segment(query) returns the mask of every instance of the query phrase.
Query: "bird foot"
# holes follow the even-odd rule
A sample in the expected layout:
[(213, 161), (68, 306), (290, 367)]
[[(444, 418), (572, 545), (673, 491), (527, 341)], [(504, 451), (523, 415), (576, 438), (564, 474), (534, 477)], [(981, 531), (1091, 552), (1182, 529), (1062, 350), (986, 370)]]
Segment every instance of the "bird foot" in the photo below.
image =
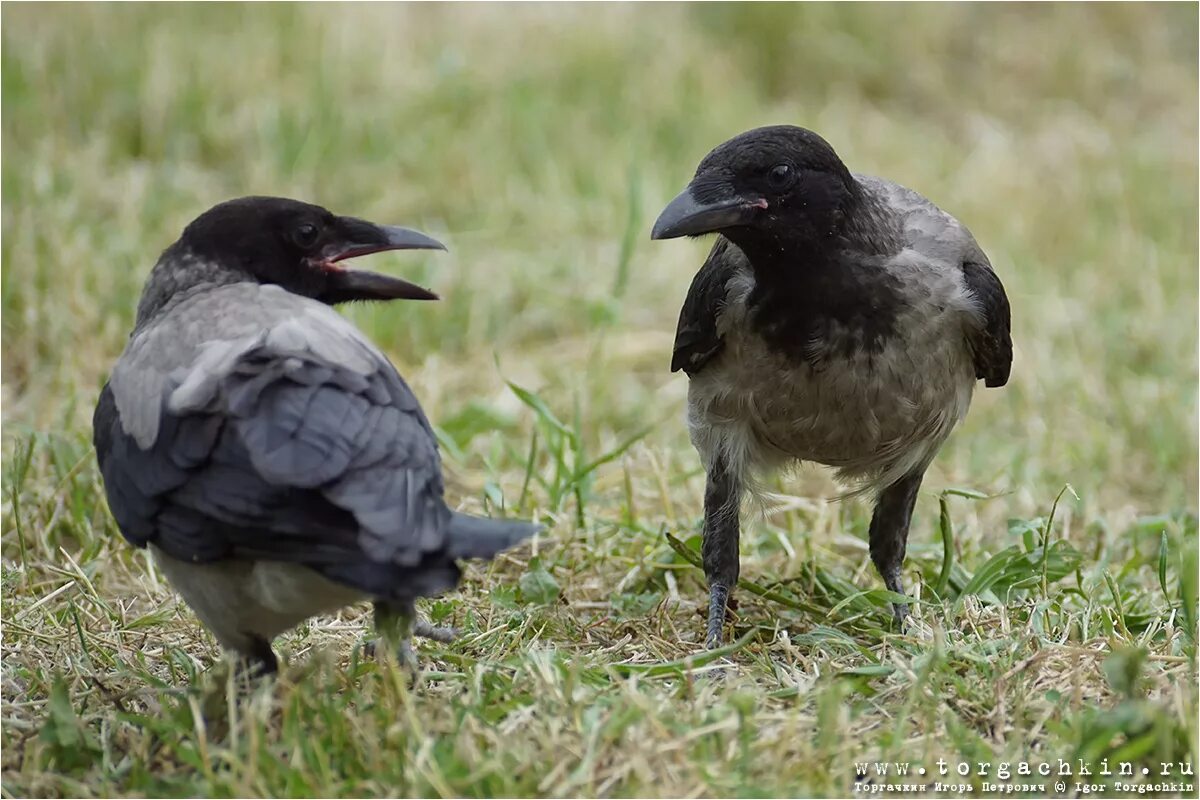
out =
[(724, 624), (726, 619), (729, 591), (727, 587), (715, 582), (710, 589), (710, 595), (707, 626), (706, 631), (706, 648), (712, 650), (724, 645)]
[[(725, 682), (736, 669), (736, 664), (731, 658), (726, 656), (710, 662), (700, 669), (697, 674), (698, 680), (721, 684)], [(723, 636), (715, 639), (710, 638), (706, 643), (706, 650), (718, 649), (724, 645)]]
[(235, 668), (236, 674), (240, 680), (251, 682), (264, 677), (275, 676), (279, 669), (279, 662), (268, 640), (261, 637), (250, 637), (245, 650), (238, 652)]
[(409, 671), (413, 677), (414, 681), (418, 680), (421, 674), (420, 665), (412, 645), (411, 639), (407, 638), (401, 641), (397, 649), (397, 654), (401, 665)]
[[(420, 675), (419, 661), (412, 645), (412, 637), (419, 637), (443, 643), (453, 642), (461, 633), (457, 628), (436, 626), (423, 619), (417, 618), (407, 627), (402, 619), (399, 624), (400, 634), (396, 652), (400, 664), (412, 674), (415, 681)], [(373, 658), (377, 656), (380, 638), (374, 638), (365, 642), (363, 648), (364, 654)]]
[[(724, 584), (714, 583), (710, 588), (710, 597), (708, 619), (706, 630), (706, 649), (711, 650), (718, 649), (725, 645), (724, 627), (731, 603), (729, 590)], [(704, 672), (704, 679), (718, 683), (724, 682), (735, 665), (729, 658), (725, 657), (716, 662), (714, 667)]]
[(435, 626), (428, 622), (418, 618), (414, 624), (412, 632), (413, 636), (424, 638), (443, 643), (450, 643), (456, 640), (460, 634), (459, 629), (452, 627), (445, 627)]
[[(396, 646), (395, 656), (401, 669), (408, 674), (407, 684), (410, 689), (414, 689), (420, 685), (422, 680), (422, 671), (410, 637), (403, 637)], [(371, 639), (363, 643), (363, 653), (369, 658), (379, 658), (379, 639)]]

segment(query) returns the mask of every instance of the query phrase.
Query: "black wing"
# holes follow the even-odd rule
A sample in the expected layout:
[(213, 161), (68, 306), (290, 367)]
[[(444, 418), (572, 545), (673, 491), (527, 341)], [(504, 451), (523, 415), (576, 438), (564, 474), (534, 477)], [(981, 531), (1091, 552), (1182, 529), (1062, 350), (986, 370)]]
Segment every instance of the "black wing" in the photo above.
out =
[(725, 302), (728, 281), (736, 273), (741, 252), (724, 237), (719, 237), (704, 264), (694, 277), (681, 310), (674, 345), (671, 366), (671, 372), (682, 370), (690, 376), (696, 374), (721, 351), (723, 344), (717, 328), (717, 320)]
[[(145, 451), (124, 431), (112, 390), (106, 384), (94, 416), (94, 440), (110, 506), (124, 537), (140, 547), (152, 542), (175, 558), (200, 562), (229, 557), (303, 562), (349, 584), (388, 584), (397, 578), (387, 567), (447, 567), (446, 540), (451, 513), (444, 503), (441, 471), (434, 436), (409, 388), (386, 363), (369, 376), (309, 354), (280, 356), (261, 347), (242, 354), (234, 368), (215, 378), (216, 392), (203, 408), (172, 411), (168, 401), (172, 387), (163, 392), (159, 429), (153, 445)], [(457, 572), (443, 576), (452, 585)]]
[(980, 303), (984, 316), (984, 325), (970, 336), (969, 342), (972, 349), (977, 379), (984, 379), (986, 387), (999, 387), (1005, 385), (1009, 378), (1013, 354), (1011, 336), (1010, 304), (999, 278), (987, 264), (968, 261), (962, 265), (966, 284)]

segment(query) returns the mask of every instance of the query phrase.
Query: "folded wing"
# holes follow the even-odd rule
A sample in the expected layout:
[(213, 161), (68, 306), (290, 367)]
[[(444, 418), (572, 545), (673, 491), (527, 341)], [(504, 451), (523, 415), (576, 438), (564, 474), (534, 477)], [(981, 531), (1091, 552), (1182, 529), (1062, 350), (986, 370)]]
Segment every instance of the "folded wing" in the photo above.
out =
[(718, 238), (704, 264), (694, 277), (681, 310), (673, 349), (671, 372), (683, 371), (690, 376), (698, 373), (721, 352), (724, 345), (718, 329), (718, 318), (725, 304), (728, 282), (745, 258), (735, 246), (722, 236)]
[[(176, 558), (198, 562), (230, 557), (300, 562), (371, 593), (382, 594), (406, 573), (426, 573), (422, 595), (453, 584), (459, 573), (452, 563), (455, 514), (445, 505), (440, 461), (434, 435), (413, 394), (388, 361), (334, 311), (304, 307), (249, 335), (197, 344), (184, 366), (171, 369), (151, 344), (132, 343), (102, 394), (94, 419), (96, 447), (111, 509), (124, 536), (139, 547), (151, 542)], [(490, 555), (513, 541), (512, 533), (498, 538)], [(187, 329), (185, 308), (170, 325)], [(123, 422), (133, 418), (136, 437)]]

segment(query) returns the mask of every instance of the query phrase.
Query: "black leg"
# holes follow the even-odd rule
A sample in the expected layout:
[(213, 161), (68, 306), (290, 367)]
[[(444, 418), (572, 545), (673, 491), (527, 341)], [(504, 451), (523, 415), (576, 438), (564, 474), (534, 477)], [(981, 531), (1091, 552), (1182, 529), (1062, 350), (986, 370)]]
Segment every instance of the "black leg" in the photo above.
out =
[[(879, 493), (870, 526), (869, 535), (870, 553), (874, 564), (883, 578), (887, 589), (898, 594), (904, 594), (901, 578), (901, 569), (905, 556), (912, 511), (923, 476), (923, 471), (905, 476)], [(893, 603), (893, 612), (898, 627), (902, 627), (910, 611), (906, 603)]]
[(717, 456), (709, 466), (706, 484), (702, 555), (704, 568), (710, 592), (706, 644), (709, 649), (719, 647), (723, 642), (723, 628), (729, 596), (736, 586), (739, 575), (739, 517), (742, 489), (736, 477), (731, 475), (723, 457)]
[(249, 648), (239, 653), (242, 669), (247, 677), (251, 679), (278, 673), (278, 661), (268, 640), (260, 636), (248, 635)]
[(411, 671), (415, 677), (419, 673), (419, 666), (411, 642), (416, 614), (412, 602), (402, 603), (379, 600), (374, 602), (374, 621), (377, 634), (387, 644), (395, 647), (401, 663)]

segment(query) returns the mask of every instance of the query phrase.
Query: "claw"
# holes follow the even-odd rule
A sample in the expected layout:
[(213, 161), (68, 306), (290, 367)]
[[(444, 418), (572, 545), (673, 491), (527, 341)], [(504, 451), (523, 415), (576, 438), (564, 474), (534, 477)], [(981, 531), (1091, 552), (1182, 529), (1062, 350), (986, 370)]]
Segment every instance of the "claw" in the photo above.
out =
[[(435, 626), (419, 617), (411, 605), (401, 606), (380, 601), (375, 605), (375, 625), (378, 636), (387, 644), (394, 644), (399, 662), (411, 675), (413, 687), (421, 683), (421, 672), (418, 659), (412, 644), (412, 638), (416, 636), (444, 643), (453, 642), (460, 632), (454, 628)], [(364, 651), (368, 651), (373, 655), (377, 650), (377, 641), (372, 641), (365, 644)]]

